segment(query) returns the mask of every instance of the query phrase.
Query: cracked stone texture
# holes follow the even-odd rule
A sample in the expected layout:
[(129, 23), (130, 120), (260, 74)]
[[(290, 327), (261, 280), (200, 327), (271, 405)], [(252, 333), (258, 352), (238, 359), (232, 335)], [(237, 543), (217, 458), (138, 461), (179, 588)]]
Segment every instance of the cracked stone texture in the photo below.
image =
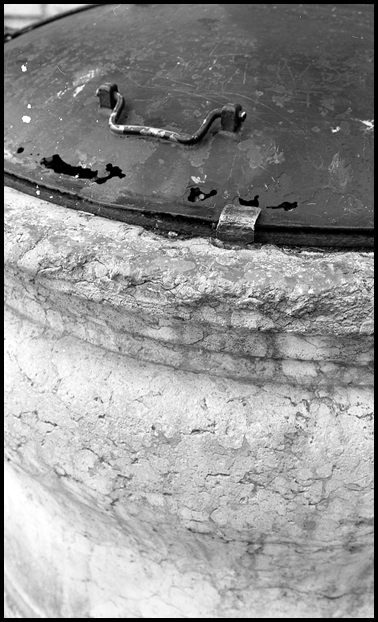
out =
[(5, 496), (7, 617), (238, 617), (266, 617), (373, 618), (371, 601), (372, 505), (372, 253), (300, 251), (274, 248), (224, 248), (208, 240), (167, 239), (141, 229), (69, 210), (5, 189), (6, 228), (5, 251), (6, 330), (5, 365), (7, 487)]

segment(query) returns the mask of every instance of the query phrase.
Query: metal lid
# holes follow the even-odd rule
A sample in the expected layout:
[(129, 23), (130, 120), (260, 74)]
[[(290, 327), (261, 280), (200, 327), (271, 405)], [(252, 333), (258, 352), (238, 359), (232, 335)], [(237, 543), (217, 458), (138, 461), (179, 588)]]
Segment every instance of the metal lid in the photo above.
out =
[[(161, 229), (182, 231), (188, 234), (214, 235), (214, 231), (232, 227), (232, 238), (260, 242), (338, 246), (370, 246), (373, 226), (372, 180), (373, 128), (373, 5), (277, 4), (208, 4), (110, 5), (106, 4), (35, 27), (5, 43), (5, 155), (6, 183), (66, 206)], [(197, 133), (204, 119), (215, 110), (198, 141), (187, 140)], [(242, 238), (249, 226), (255, 233)]]

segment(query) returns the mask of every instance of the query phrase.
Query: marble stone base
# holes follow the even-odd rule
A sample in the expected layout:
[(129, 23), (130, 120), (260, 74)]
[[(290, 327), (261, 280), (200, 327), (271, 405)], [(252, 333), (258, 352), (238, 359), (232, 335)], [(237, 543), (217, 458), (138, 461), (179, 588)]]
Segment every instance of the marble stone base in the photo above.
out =
[(6, 337), (5, 354), (6, 472), (5, 505), (6, 545), (6, 617), (99, 618), (165, 617), (170, 618), (372, 618), (372, 432), (373, 407), (372, 300), (373, 270), (371, 253), (300, 251), (294, 249), (225, 247), (203, 239), (185, 240), (164, 238), (138, 228), (64, 209), (6, 188)]

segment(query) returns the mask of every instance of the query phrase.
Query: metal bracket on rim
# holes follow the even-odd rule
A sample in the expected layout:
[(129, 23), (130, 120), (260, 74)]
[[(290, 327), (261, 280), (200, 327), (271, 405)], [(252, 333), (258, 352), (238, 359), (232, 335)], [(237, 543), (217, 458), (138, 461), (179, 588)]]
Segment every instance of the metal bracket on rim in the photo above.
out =
[(254, 243), (255, 224), (262, 210), (257, 207), (233, 204), (227, 204), (221, 213), (216, 230), (216, 237), (222, 241), (234, 243)]
[(198, 143), (206, 134), (215, 120), (220, 117), (222, 130), (231, 132), (235, 132), (246, 119), (246, 112), (242, 108), (240, 104), (228, 104), (209, 113), (197, 131), (192, 135), (183, 134), (169, 130), (145, 126), (123, 125), (119, 125), (117, 122), (125, 103), (124, 98), (118, 91), (117, 85), (112, 83), (107, 83), (102, 85), (97, 89), (96, 94), (99, 98), (100, 103), (100, 107), (113, 108), (109, 121), (110, 132), (120, 135), (135, 135), (145, 137), (150, 137), (159, 138), (173, 142), (188, 145), (192, 145)]

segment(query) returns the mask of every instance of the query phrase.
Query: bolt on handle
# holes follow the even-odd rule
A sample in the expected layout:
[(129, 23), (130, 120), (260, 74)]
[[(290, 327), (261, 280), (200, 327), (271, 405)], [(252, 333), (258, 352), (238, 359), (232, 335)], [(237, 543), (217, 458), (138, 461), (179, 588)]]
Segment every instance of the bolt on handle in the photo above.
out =
[(208, 114), (199, 128), (193, 135), (183, 134), (169, 130), (145, 126), (133, 125), (119, 125), (117, 122), (125, 103), (124, 98), (118, 91), (117, 85), (112, 83), (107, 83), (102, 85), (97, 89), (96, 94), (99, 98), (100, 106), (113, 109), (109, 119), (109, 123), (110, 131), (119, 135), (135, 135), (159, 138), (173, 142), (189, 145), (197, 144), (205, 135), (215, 120), (220, 117), (222, 130), (235, 132), (246, 119), (246, 112), (242, 108), (240, 104), (228, 104), (218, 109), (213, 110)]

